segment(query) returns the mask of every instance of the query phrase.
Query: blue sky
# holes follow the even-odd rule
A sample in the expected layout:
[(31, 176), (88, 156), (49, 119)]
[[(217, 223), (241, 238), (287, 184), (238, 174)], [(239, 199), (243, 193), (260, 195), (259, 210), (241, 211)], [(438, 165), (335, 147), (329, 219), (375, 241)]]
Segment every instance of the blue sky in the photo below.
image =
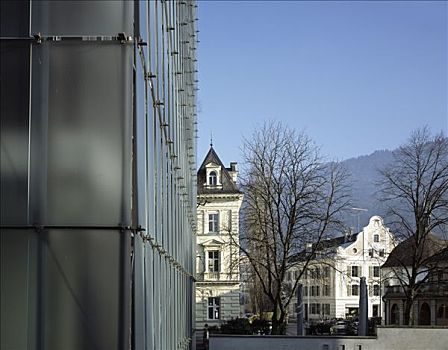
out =
[(427, 124), (431, 130), (448, 132), (448, 35), (448, 2), (440, 1), (359, 1), (199, 1), (199, 111), (198, 163), (201, 163), (209, 147), (211, 132), (215, 148), (225, 165), (234, 160), (241, 162), (241, 148), (243, 137), (250, 137), (253, 129), (267, 120), (280, 120), (291, 127), (306, 132), (330, 159), (343, 159), (368, 154), (378, 149), (393, 149), (404, 142), (412, 130)]

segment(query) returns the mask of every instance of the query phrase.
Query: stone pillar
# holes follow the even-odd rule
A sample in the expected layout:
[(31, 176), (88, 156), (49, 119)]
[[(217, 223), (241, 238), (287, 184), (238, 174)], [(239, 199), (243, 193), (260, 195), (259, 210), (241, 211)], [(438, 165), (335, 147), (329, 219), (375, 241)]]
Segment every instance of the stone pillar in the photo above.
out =
[(431, 326), (437, 325), (436, 324), (436, 314), (437, 310), (436, 305), (436, 299), (435, 301), (434, 299), (430, 301), (431, 321)]
[(366, 336), (368, 332), (368, 294), (366, 282), (366, 278), (365, 277), (361, 277), (360, 282), (360, 286), (359, 309), (359, 318), (358, 335), (362, 336)]
[(296, 309), (297, 315), (297, 335), (300, 336), (304, 335), (303, 332), (303, 314), (304, 306), (303, 308), (302, 288), (302, 284), (298, 284), (297, 289), (297, 311)]

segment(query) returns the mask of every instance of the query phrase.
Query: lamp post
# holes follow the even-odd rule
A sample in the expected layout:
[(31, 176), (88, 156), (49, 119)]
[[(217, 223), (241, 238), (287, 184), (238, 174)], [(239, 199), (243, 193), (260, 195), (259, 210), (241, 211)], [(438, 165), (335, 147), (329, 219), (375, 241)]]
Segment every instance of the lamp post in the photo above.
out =
[(359, 227), (359, 217), (361, 212), (366, 212), (369, 210), (362, 208), (352, 207), (353, 208), (349, 208), (357, 213), (355, 214), (353, 214), (357, 216), (357, 233), (358, 233), (360, 228)]

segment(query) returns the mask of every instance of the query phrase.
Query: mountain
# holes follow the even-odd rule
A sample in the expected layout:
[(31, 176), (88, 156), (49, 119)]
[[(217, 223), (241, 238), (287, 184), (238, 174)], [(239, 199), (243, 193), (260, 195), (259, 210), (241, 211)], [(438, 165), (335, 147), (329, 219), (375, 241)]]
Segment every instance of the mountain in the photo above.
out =
[(369, 155), (361, 156), (355, 158), (351, 158), (341, 162), (351, 175), (352, 187), (353, 207), (358, 208), (363, 210), (352, 209), (352, 214), (346, 218), (346, 224), (352, 228), (357, 232), (368, 224), (369, 218), (374, 215), (379, 215), (384, 217), (384, 209), (381, 204), (380, 198), (377, 197), (378, 187), (375, 183), (380, 179), (378, 171), (393, 160), (392, 151), (386, 150), (378, 150)]

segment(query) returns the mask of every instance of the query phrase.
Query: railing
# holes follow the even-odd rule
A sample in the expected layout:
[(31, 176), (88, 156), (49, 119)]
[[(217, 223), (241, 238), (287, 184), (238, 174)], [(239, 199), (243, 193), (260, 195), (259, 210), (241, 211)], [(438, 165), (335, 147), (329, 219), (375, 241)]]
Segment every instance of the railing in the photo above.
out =
[(211, 272), (204, 272), (206, 273), (201, 273), (197, 274), (197, 281), (203, 282), (210, 281), (237, 281), (238, 279), (238, 274), (234, 273)]
[[(445, 282), (441, 283), (428, 282), (422, 284), (416, 291), (418, 295), (433, 296), (448, 296), (448, 283)], [(409, 290), (409, 287), (405, 287), (398, 285), (394, 285), (396, 286), (391, 286), (385, 287), (385, 295), (400, 295), (405, 294), (405, 291)]]

